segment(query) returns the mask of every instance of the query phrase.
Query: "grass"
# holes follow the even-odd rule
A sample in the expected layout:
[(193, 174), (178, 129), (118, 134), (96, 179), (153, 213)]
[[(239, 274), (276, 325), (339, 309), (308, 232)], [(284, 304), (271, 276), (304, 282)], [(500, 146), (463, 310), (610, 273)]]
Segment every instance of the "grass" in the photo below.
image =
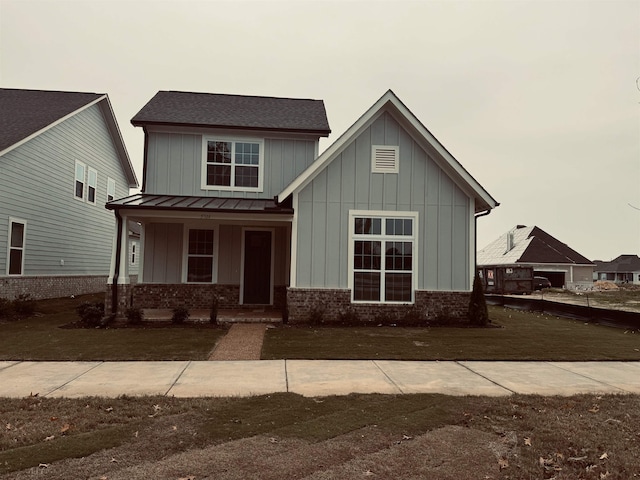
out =
[(490, 306), (489, 311), (492, 324), (501, 328), (449, 328), (445, 327), (429, 328), (361, 327), (356, 328), (295, 326), (268, 330), (262, 352), (263, 359), (378, 359), (405, 360), (538, 360), (561, 361), (612, 360), (640, 360), (640, 332), (624, 330), (536, 313), (526, 312)]
[(103, 295), (84, 295), (73, 299), (69, 298), (37, 301), (36, 316), (19, 320), (0, 323), (0, 360), (69, 361), (83, 361), (94, 360), (111, 361), (134, 360), (205, 360), (219, 339), (227, 330), (206, 324), (194, 327), (183, 327), (151, 328), (143, 326), (138, 327), (97, 329), (85, 328), (59, 328), (80, 319), (75, 312), (75, 306), (85, 301), (98, 301), (103, 299)]
[[(0, 424), (5, 432), (0, 438), (0, 478), (20, 479), (43, 475), (47, 478), (215, 478), (219, 479), (260, 478), (359, 478), (378, 471), (377, 478), (477, 478), (512, 479), (516, 478), (557, 479), (631, 479), (640, 475), (640, 396), (586, 395), (567, 397), (514, 396), (497, 398), (430, 395), (353, 395), (341, 397), (308, 398), (285, 393), (247, 398), (223, 399), (210, 398), (178, 399), (165, 397), (61, 399), (38, 398), (4, 399), (0, 403)], [(473, 472), (462, 470), (471, 462), (479, 469)]]

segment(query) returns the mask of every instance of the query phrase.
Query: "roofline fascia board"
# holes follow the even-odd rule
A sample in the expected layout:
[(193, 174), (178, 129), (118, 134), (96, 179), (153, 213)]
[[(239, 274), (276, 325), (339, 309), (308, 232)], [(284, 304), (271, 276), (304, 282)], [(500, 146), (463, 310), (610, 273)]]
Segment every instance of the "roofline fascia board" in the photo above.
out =
[(96, 99), (75, 110), (60, 118), (41, 129), (35, 132), (10, 146), (1, 151), (0, 152), (0, 156), (2, 156), (10, 151), (15, 149), (48, 130), (58, 125), (77, 114), (85, 110), (98, 103), (104, 99), (107, 98), (107, 94), (102, 94)]
[(107, 120), (117, 138), (115, 139), (118, 146), (118, 150), (121, 156), (126, 161), (122, 163), (125, 168), (129, 182), (128, 186), (131, 188), (135, 188), (139, 187), (139, 183), (125, 144), (120, 129), (116, 120), (115, 114), (109, 98), (107, 94), (104, 95), (109, 113)]
[(423, 138), (429, 142), (439, 155), (444, 158), (456, 174), (460, 177), (471, 187), (475, 194), (483, 200), (489, 209), (499, 206), (498, 202), (488, 193), (432, 134), (402, 102), (390, 89), (376, 102), (323, 153), (308, 169), (299, 176), (284, 190), (277, 196), (280, 202), (294, 191), (305, 187), (346, 145), (351, 139), (355, 138), (360, 130), (383, 113), (385, 106), (389, 103), (394, 106), (397, 110)]
[(275, 132), (300, 133), (317, 135), (327, 137), (331, 132), (331, 130), (306, 129), (284, 128), (266, 127), (244, 126), (236, 126), (213, 124), (202, 124), (194, 123), (172, 122), (144, 121), (136, 121), (132, 119), (131, 124), (137, 127), (160, 126), (180, 126), (192, 128), (211, 128), (218, 129), (241, 130)]

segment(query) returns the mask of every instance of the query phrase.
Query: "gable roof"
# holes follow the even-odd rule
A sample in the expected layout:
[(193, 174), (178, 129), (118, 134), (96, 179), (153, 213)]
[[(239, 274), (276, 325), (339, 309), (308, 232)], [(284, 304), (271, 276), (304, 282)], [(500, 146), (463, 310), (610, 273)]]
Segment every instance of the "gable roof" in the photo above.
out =
[(347, 147), (373, 120), (387, 110), (397, 117), (403, 118), (409, 124), (410, 132), (414, 138), (425, 142), (439, 154), (440, 158), (434, 158), (437, 164), (442, 168), (460, 185), (468, 186), (465, 191), (471, 190), (476, 202), (476, 213), (492, 209), (500, 205), (469, 173), (398, 98), (392, 90), (389, 90), (376, 102), (299, 176), (286, 188), (277, 197), (279, 201), (283, 201), (295, 191), (299, 191), (307, 185)]
[(138, 187), (138, 182), (125, 146), (110, 103), (106, 94), (0, 88), (0, 156), (14, 149), (38, 135), (60, 123), (72, 116), (95, 104), (99, 105), (105, 119), (130, 187)]
[(559, 264), (592, 265), (592, 262), (585, 257), (536, 226), (530, 227), (519, 225), (503, 235), (477, 253), (477, 265), (506, 265), (520, 263), (543, 264)]
[(635, 272), (640, 271), (640, 258), (636, 255), (622, 255), (609, 262), (600, 261), (598, 260), (593, 262), (597, 265), (593, 270), (597, 272), (624, 273)]
[(134, 126), (157, 125), (178, 125), (242, 129), (311, 133), (326, 137), (330, 131), (323, 100), (317, 100), (236, 95), (166, 91), (159, 91), (134, 117), (131, 121)]

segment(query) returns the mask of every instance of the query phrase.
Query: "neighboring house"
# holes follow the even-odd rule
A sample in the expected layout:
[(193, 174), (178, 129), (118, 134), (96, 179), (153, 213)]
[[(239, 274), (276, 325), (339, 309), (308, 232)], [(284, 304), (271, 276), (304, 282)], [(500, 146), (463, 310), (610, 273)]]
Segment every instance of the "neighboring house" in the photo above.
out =
[(485, 269), (496, 266), (528, 266), (533, 267), (534, 275), (548, 278), (553, 287), (573, 289), (591, 286), (593, 281), (593, 263), (577, 252), (536, 226), (530, 227), (519, 225), (478, 252), (477, 257), (477, 265)]
[(103, 208), (106, 202), (129, 194), (129, 188), (138, 184), (107, 96), (102, 94), (11, 89), (0, 89), (0, 297), (11, 298), (21, 294), (29, 294), (36, 298), (58, 297), (104, 290), (109, 271), (115, 226), (112, 214)]
[(640, 284), (640, 258), (636, 255), (622, 255), (609, 262), (595, 260), (594, 276), (594, 280), (604, 280), (619, 283), (625, 283)]
[[(330, 134), (323, 101), (313, 100), (159, 91), (131, 121), (145, 132), (143, 192), (107, 204), (122, 222), (132, 220), (141, 224), (141, 259), (138, 285), (129, 286), (127, 262), (115, 253), (111, 281), (114, 286), (106, 299), (113, 311), (124, 308), (130, 299), (140, 308), (170, 308), (181, 304), (190, 308), (208, 308), (215, 294), (221, 308), (287, 308), (290, 321), (304, 321), (316, 309), (331, 315), (350, 309), (369, 318), (381, 312), (394, 314), (418, 307), (432, 316), (465, 316), (474, 272), (475, 219), (499, 205), (389, 90), (333, 144), (318, 157), (319, 138)], [(122, 234), (114, 252), (121, 251), (127, 236)]]

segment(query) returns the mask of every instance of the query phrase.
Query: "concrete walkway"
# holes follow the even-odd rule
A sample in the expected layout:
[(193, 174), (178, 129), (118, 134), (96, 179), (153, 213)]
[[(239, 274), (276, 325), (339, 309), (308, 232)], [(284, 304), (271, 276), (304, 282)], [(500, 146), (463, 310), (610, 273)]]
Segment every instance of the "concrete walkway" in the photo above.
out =
[(447, 361), (438, 362), (365, 360), (347, 361), (270, 360), (266, 361), (218, 361), (128, 362), (34, 362), (0, 361), (0, 397), (24, 397), (35, 394), (45, 397), (67, 397), (137, 395), (165, 395), (179, 397), (218, 396), (247, 396), (283, 392), (293, 392), (308, 396), (345, 395), (351, 393), (384, 393), (388, 394), (435, 393), (454, 395), (477, 395), (500, 396), (514, 394), (570, 395), (581, 393), (640, 393), (640, 362), (549, 362)]

